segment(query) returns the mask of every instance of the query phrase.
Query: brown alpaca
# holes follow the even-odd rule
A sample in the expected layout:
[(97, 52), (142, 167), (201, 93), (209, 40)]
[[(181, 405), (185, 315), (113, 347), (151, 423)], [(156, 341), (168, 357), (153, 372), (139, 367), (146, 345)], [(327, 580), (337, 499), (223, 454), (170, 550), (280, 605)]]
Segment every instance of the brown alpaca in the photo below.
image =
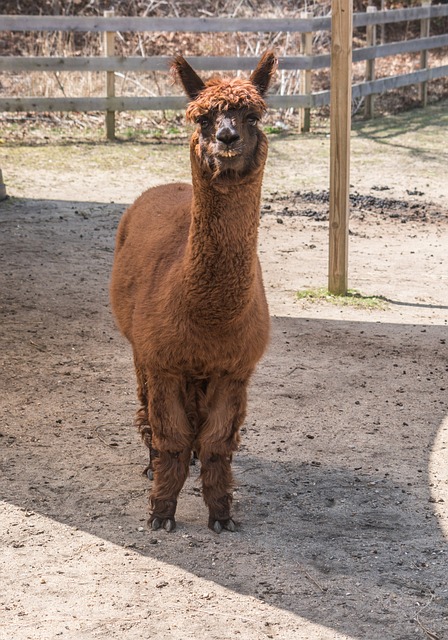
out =
[(173, 67), (190, 100), (186, 117), (197, 125), (191, 138), (190, 149), (193, 185), (178, 183), (149, 189), (125, 212), (118, 227), (111, 285), (111, 301), (118, 326), (132, 345), (141, 406), (136, 420), (145, 443), (150, 450), (150, 468), (153, 472), (150, 525), (154, 530), (162, 526), (168, 531), (174, 529), (177, 498), (188, 474), (192, 450), (199, 456), (204, 500), (209, 510), (209, 527), (219, 534), (223, 528), (233, 531), (235, 526), (230, 513), (233, 483), (231, 469), (232, 455), (239, 443), (239, 430), (245, 418), (247, 386), (251, 375), (267, 344), (269, 331), (269, 316), (257, 251), (261, 183), (267, 152), (267, 139), (257, 125), (266, 107), (263, 99), (276, 65), (275, 55), (267, 51), (248, 80), (233, 78), (214, 78), (205, 83), (180, 55), (174, 60)]

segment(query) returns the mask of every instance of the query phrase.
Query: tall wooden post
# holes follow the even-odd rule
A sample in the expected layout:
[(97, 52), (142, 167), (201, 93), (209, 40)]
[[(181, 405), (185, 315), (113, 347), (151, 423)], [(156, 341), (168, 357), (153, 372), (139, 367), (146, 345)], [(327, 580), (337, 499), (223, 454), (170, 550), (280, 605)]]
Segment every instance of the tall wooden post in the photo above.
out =
[(4, 183), (3, 182), (2, 170), (0, 168), (0, 201), (6, 199), (7, 196), (6, 191), (6, 187)]
[[(374, 95), (371, 94), (365, 97), (365, 105), (364, 116), (366, 119), (370, 119), (374, 117)], [(367, 25), (366, 30), (366, 46), (376, 46), (376, 25)], [(375, 80), (375, 58), (366, 61), (365, 81), (368, 82)], [(373, 13), (377, 11), (376, 7), (369, 5), (367, 8), (367, 13)]]
[[(104, 39), (103, 44), (104, 56), (114, 56), (115, 50), (115, 32), (104, 32)], [(115, 111), (107, 110), (106, 115), (106, 133), (107, 139), (111, 140), (115, 139)], [(106, 97), (115, 97), (115, 75), (113, 71), (106, 71)], [(115, 16), (115, 11), (112, 9), (104, 12), (104, 17), (110, 18)]]
[[(313, 33), (301, 33), (301, 52), (303, 55), (310, 56), (312, 55), (312, 43)], [(311, 95), (311, 70), (306, 69), (301, 72), (301, 93), (307, 95)], [(310, 132), (311, 116), (311, 108), (305, 108), (301, 110), (301, 132)], [(309, 19), (313, 17), (312, 12), (300, 12), (300, 19)]]
[[(421, 20), (420, 38), (424, 38), (429, 37), (430, 33), (430, 18), (426, 18)], [(419, 84), (419, 98), (422, 104), (422, 108), (427, 106), (427, 82), (423, 82)], [(423, 69), (428, 66), (428, 50), (422, 50), (420, 53), (420, 68)], [(431, 6), (431, 0), (422, 0), (422, 7)]]
[(352, 0), (332, 0), (331, 76), (330, 129), (330, 201), (329, 224), (329, 268), (328, 287), (330, 294), (343, 295), (347, 293), (348, 283), (348, 237), (349, 215), (350, 157), (351, 105), (351, 84), (353, 13)]

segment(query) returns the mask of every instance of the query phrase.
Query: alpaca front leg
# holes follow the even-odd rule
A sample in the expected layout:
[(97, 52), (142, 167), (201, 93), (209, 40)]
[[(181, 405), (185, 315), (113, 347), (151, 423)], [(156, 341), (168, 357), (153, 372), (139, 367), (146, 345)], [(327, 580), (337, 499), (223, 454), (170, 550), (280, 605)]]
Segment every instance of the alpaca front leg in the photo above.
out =
[(214, 454), (207, 459), (202, 461), (201, 471), (201, 475), (203, 490), (203, 498), (209, 510), (208, 526), (214, 531), (219, 534), (224, 529), (231, 531), (235, 531), (235, 525), (230, 513), (232, 499), (233, 479), (231, 469), (231, 456)]
[(175, 515), (177, 504), (177, 498), (188, 474), (190, 461), (191, 451), (189, 448), (177, 453), (166, 451), (159, 451), (154, 463), (153, 471), (154, 473), (154, 483), (150, 498), (150, 502), (151, 514), (148, 522), (154, 531), (162, 527), (169, 531), (175, 530)]
[(238, 448), (239, 438), (239, 430), (244, 421), (246, 408), (247, 397), (246, 393), (247, 381), (243, 380), (233, 380), (226, 378), (221, 378), (210, 383), (207, 393), (207, 401), (209, 412), (207, 420), (198, 438), (199, 458), (201, 462), (201, 475), (203, 490), (203, 498), (209, 510), (208, 526), (218, 534), (224, 529), (235, 531), (235, 525), (231, 515), (231, 508), (233, 489), (233, 478), (231, 469), (232, 455)]
[(177, 498), (189, 472), (190, 460), (194, 433), (189, 424), (181, 398), (180, 383), (175, 377), (152, 376), (148, 381), (148, 415), (152, 433), (151, 448), (151, 465), (153, 473), (153, 483), (150, 499), (150, 507), (151, 513), (148, 523), (154, 531), (162, 527), (169, 531), (175, 529), (175, 513), (177, 505)]

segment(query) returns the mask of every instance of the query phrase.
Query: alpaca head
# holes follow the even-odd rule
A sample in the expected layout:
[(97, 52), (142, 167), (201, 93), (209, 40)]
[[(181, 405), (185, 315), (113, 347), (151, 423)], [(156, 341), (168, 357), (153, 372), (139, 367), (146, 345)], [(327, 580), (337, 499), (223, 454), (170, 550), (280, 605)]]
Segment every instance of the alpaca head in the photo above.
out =
[(187, 119), (196, 124), (196, 129), (192, 137), (191, 144), (194, 154), (203, 169), (210, 173), (212, 179), (218, 182), (237, 182), (245, 177), (258, 172), (263, 168), (267, 152), (266, 138), (257, 125), (266, 110), (264, 98), (276, 67), (277, 60), (272, 52), (265, 52), (249, 79), (214, 77), (204, 83), (182, 56), (176, 57), (173, 63), (173, 69), (181, 81), (185, 91), (190, 100), (186, 113)]

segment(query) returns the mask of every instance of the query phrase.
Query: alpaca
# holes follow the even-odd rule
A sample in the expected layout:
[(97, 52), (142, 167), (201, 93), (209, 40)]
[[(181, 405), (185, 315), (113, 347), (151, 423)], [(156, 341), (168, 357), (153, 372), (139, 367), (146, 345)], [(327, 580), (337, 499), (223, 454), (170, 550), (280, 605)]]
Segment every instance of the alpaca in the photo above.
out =
[(193, 185), (178, 183), (155, 187), (144, 192), (124, 214), (118, 226), (111, 283), (111, 302), (118, 327), (132, 344), (140, 405), (135, 421), (150, 452), (150, 466), (153, 476), (148, 525), (153, 529), (173, 530), (178, 496), (188, 474), (192, 451), (199, 457), (203, 497), (209, 512), (208, 526), (218, 534), (224, 529), (234, 531), (235, 525), (230, 513), (233, 485), (231, 462), (239, 443), (239, 430), (245, 418), (248, 381), (268, 342), (270, 321), (257, 251), (262, 176), (267, 155), (267, 138), (257, 125), (266, 108), (264, 97), (276, 66), (276, 59), (272, 52), (266, 52), (248, 79), (214, 77), (205, 83), (180, 55), (174, 59), (172, 70), (180, 80), (189, 100), (185, 117), (197, 125), (190, 139), (190, 156)]

